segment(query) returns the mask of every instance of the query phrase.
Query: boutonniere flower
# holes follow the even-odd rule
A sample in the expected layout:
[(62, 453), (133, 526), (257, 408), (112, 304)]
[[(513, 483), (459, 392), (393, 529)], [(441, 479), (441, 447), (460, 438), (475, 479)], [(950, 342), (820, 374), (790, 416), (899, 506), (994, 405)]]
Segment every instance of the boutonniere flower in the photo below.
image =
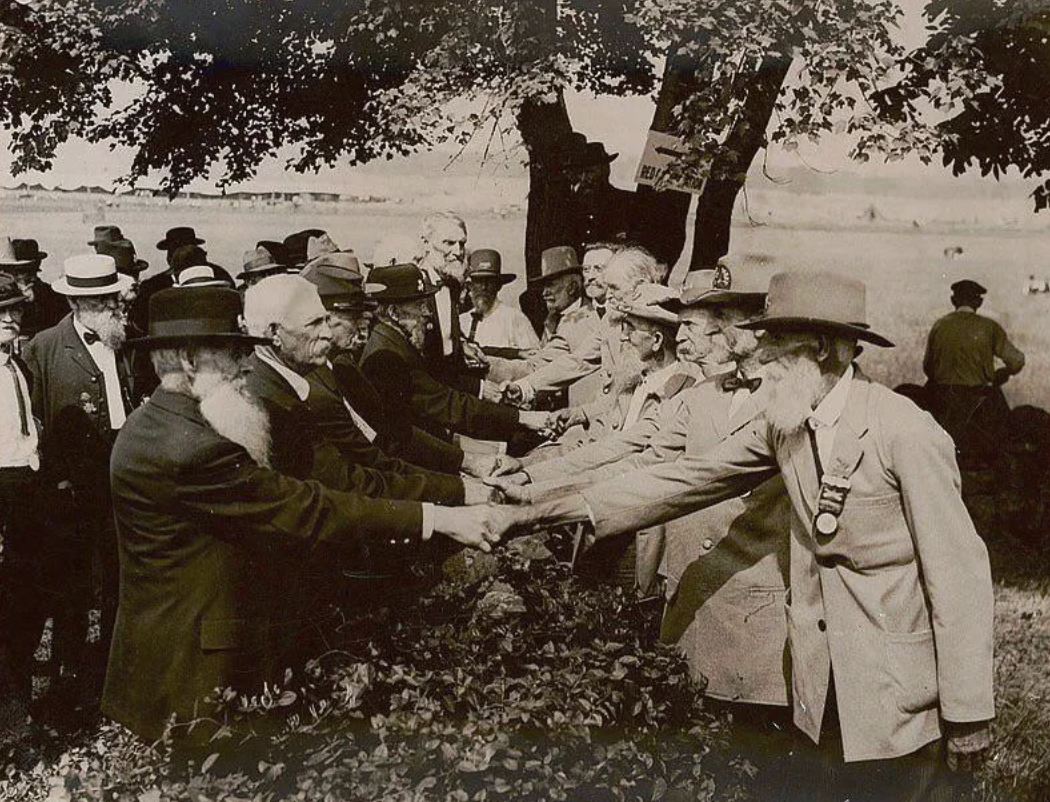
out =
[(87, 392), (82, 392), (80, 396), (80, 404), (85, 413), (89, 415), (94, 415), (98, 410), (97, 406), (93, 401), (91, 394)]

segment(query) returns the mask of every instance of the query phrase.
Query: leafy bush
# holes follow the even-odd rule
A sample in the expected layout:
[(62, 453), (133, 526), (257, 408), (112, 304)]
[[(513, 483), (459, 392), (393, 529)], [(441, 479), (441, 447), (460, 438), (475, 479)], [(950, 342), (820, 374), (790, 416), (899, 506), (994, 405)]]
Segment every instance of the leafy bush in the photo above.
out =
[(498, 555), (460, 555), (452, 560), (448, 577), (414, 604), (396, 603), (342, 623), (333, 637), (336, 648), (310, 663), (302, 674), (251, 699), (225, 695), (226, 723), (209, 751), (199, 754), (188, 773), (164, 743), (151, 752), (118, 726), (108, 725), (50, 767), (9, 775), (0, 792), (23, 799), (121, 800), (312, 799), (381, 800), (731, 800), (745, 798), (749, 767), (726, 757), (727, 723), (705, 712), (683, 661), (670, 649), (650, 642), (658, 610), (625, 598), (617, 588), (585, 586), (547, 550), (558, 543), (530, 537), (516, 542)]

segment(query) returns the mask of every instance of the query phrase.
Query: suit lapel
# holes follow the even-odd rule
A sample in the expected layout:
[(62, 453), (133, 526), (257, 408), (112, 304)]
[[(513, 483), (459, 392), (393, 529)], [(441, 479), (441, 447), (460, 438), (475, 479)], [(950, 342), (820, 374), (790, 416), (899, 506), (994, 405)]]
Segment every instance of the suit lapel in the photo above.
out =
[(101, 371), (92, 358), (74, 328), (72, 312), (64, 320), (62, 324), (63, 328), (62, 333), (63, 344), (67, 354), (86, 374), (92, 377), (101, 376)]

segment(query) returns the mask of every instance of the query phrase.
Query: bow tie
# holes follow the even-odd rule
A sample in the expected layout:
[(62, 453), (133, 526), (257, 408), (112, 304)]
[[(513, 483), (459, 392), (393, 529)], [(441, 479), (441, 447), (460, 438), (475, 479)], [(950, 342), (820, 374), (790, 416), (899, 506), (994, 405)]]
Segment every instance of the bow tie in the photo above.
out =
[(86, 345), (90, 346), (101, 341), (96, 331), (85, 330), (83, 334), (83, 339)]
[(600, 320), (603, 318), (605, 313), (605, 309), (606, 309), (604, 305), (595, 305), (595, 311)]
[(762, 378), (755, 378), (749, 379), (738, 375), (734, 375), (726, 379), (723, 384), (724, 390), (728, 392), (735, 392), (738, 390), (745, 389), (752, 393), (756, 391), (760, 386), (762, 382)]

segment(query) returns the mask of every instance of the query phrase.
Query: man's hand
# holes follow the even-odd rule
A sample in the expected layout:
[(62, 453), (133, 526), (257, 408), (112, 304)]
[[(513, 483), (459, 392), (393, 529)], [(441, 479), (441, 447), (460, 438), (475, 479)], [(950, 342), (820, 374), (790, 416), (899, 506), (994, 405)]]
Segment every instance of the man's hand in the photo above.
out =
[(947, 764), (952, 771), (971, 773), (982, 765), (991, 746), (991, 737), (990, 722), (959, 723), (946, 722)]
[(464, 360), (469, 367), (474, 368), (488, 368), (488, 361), (481, 348), (475, 342), (463, 339), (462, 343)]
[(493, 544), (498, 543), (502, 535), (509, 527), (503, 517), (492, 512), (501, 508), (488, 505), (471, 506), (454, 508), (434, 506), (434, 531), (442, 534), (463, 545), (490, 553)]
[(501, 403), (503, 399), (503, 395), (501, 391), (500, 385), (486, 379), (483, 379), (481, 383), (481, 399), (495, 403)]
[(464, 455), (461, 471), (466, 474), (475, 478), (482, 479), (492, 474), (498, 464), (499, 455), (493, 454), (489, 454), (471, 453), (467, 452)]
[(500, 490), (495, 485), (490, 486), (479, 481), (467, 479), (464, 482), (464, 505), (470, 505), (481, 504), (500, 501)]
[[(529, 481), (527, 475), (521, 474), (515, 474), (510, 476), (489, 479), (485, 481), (499, 492), (507, 503), (516, 505), (531, 504), (533, 500), (531, 488), (523, 486)], [(525, 477), (522, 482), (519, 477)]]
[(519, 420), (520, 424), (533, 431), (544, 433), (548, 433), (552, 430), (549, 421), (549, 414), (541, 411), (530, 411), (524, 410), (519, 413)]
[(521, 407), (525, 402), (524, 394), (520, 385), (514, 382), (505, 381), (499, 387), (502, 402), (508, 404)]
[(495, 459), (495, 463), (492, 469), (488, 475), (494, 477), (503, 476), (520, 472), (524, 469), (520, 460), (507, 455), (498, 455)]
[(569, 407), (550, 414), (550, 425), (556, 436), (560, 436), (568, 429), (576, 425), (585, 426), (589, 423), (586, 413), (579, 407)]

